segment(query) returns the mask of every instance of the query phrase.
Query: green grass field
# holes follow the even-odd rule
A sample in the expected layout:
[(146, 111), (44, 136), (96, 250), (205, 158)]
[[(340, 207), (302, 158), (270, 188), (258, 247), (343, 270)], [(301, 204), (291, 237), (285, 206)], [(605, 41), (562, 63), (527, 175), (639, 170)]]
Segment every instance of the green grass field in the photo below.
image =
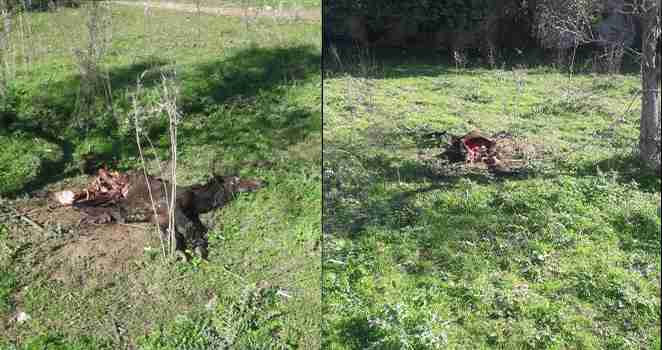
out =
[[(269, 6), (273, 8), (277, 8), (290, 9), (296, 7), (301, 7), (311, 9), (321, 9), (321, 0), (199, 0), (200, 6), (209, 7), (264, 7)], [(170, 2), (196, 5), (199, 2), (195, 0), (157, 0), (161, 2)], [(142, 1), (140, 0), (129, 0), (132, 1)]]
[[(543, 65), (522, 65), (500, 69), (458, 68), (430, 58), (405, 57), (384, 61), (369, 54), (354, 52), (329, 65), (340, 68), (324, 74), (324, 160), (323, 343), (326, 349), (660, 349), (660, 219), (657, 213), (660, 201), (660, 178), (641, 168), (636, 159), (641, 98), (635, 96), (641, 85), (636, 74), (611, 76), (580, 73), (571, 75)], [(536, 150), (536, 157), (519, 176), (495, 177), (479, 171), (446, 171), (420, 156), (420, 152), (438, 153), (442, 150), (418, 150), (411, 129), (445, 130), (460, 136), (477, 127), (489, 135), (503, 130), (526, 140)]]
[[(75, 49), (86, 50), (88, 41), (84, 10), (75, 9), (29, 14), (22, 19), (31, 32), (12, 32), (12, 55), (3, 57), (13, 76), (0, 103), (1, 122), (0, 137), (0, 282), (0, 349), (217, 349), (226, 347), (248, 349), (319, 348), (320, 300), (321, 124), (320, 25), (312, 23), (276, 23), (270, 20), (243, 21), (237, 17), (195, 16), (154, 9), (148, 18), (140, 8), (113, 6), (109, 43), (100, 65), (103, 85), (90, 100), (74, 58)], [(149, 226), (106, 226), (85, 231), (65, 222), (68, 210), (50, 211), (43, 200), (32, 198), (29, 193), (73, 187), (82, 188), (89, 179), (80, 173), (80, 157), (91, 151), (120, 171), (140, 168), (131, 117), (137, 79), (141, 74), (144, 91), (136, 98), (140, 105), (158, 100), (161, 71), (176, 72), (182, 118), (178, 127), (178, 180), (181, 185), (202, 182), (215, 169), (267, 180), (268, 186), (202, 218), (210, 227), (210, 261), (163, 263)], [(154, 154), (166, 159), (169, 147), (166, 119), (155, 116), (144, 127), (154, 145), (144, 144), (151, 169), (155, 171)], [(117, 253), (131, 260), (100, 264), (111, 257), (81, 249), (101, 243), (127, 248)], [(108, 240), (126, 230), (130, 235), (123, 241)], [(132, 241), (145, 242), (147, 246), (130, 246)], [(23, 220), (16, 210), (28, 211)], [(25, 217), (41, 226), (36, 229)]]

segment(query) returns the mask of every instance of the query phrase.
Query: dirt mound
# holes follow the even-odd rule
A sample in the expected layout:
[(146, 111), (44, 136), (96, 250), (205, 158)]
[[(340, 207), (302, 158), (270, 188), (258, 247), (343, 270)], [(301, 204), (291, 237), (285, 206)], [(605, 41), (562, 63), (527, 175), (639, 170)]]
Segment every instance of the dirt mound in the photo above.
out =
[(77, 281), (84, 284), (87, 277), (103, 274), (110, 274), (128, 271), (146, 256), (146, 247), (156, 255), (160, 254), (160, 243), (153, 224), (115, 224), (79, 225), (81, 217), (79, 212), (69, 207), (53, 207), (54, 203), (43, 200), (31, 200), (15, 206), (12, 210), (15, 219), (9, 224), (10, 231), (22, 241), (27, 241), (34, 249), (27, 258), (35, 261), (40, 274), (65, 282)]
[(152, 238), (154, 235), (149, 225), (129, 226), (116, 224), (118, 225), (98, 225), (84, 235), (66, 241), (54, 248), (44, 261), (44, 265), (55, 267), (51, 272), (51, 278), (66, 282), (72, 278), (90, 273), (101, 274), (123, 272), (128, 272), (134, 264), (144, 256), (146, 247), (151, 247), (158, 252), (158, 238), (155, 243)]

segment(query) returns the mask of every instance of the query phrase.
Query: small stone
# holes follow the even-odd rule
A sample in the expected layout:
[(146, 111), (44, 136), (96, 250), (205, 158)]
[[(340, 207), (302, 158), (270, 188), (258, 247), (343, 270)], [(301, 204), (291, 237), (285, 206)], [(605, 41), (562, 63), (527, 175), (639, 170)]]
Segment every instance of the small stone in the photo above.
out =
[(31, 317), (30, 315), (26, 313), (21, 311), (16, 315), (16, 319), (17, 323), (23, 323), (31, 319)]
[(75, 199), (75, 195), (72, 191), (68, 190), (64, 190), (66, 191), (62, 191), (55, 193), (55, 198), (60, 204), (65, 205), (72, 205)]

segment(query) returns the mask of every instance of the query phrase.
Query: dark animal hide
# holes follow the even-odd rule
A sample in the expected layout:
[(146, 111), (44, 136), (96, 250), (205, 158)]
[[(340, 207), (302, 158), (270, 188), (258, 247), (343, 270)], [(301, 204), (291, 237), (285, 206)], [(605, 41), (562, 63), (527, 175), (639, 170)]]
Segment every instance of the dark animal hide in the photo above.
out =
[[(169, 197), (171, 192), (171, 185), (168, 181), (152, 176), (145, 177), (141, 172), (126, 173), (126, 189), (120, 198), (80, 201), (72, 205), (81, 211), (82, 223), (134, 222), (151, 221), (158, 224), (163, 238), (167, 242)], [(174, 215), (175, 219), (175, 230), (176, 250), (183, 252), (188, 246), (203, 258), (207, 258), (207, 230), (200, 220), (199, 215), (224, 206), (235, 197), (237, 193), (254, 191), (262, 187), (262, 181), (251, 179), (242, 179), (236, 176), (215, 176), (205, 184), (189, 186), (177, 186)]]

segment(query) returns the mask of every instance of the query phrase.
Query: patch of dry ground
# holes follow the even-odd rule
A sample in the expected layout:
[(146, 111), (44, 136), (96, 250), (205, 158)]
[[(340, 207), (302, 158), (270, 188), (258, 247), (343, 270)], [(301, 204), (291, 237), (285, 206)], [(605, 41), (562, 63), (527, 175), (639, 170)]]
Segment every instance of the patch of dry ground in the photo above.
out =
[(46, 266), (56, 266), (51, 275), (53, 279), (64, 281), (72, 276), (71, 271), (77, 266), (83, 265), (98, 273), (128, 272), (137, 259), (143, 257), (145, 248), (150, 246), (150, 237), (147, 225), (143, 227), (131, 227), (113, 224), (114, 225), (97, 225), (90, 233), (71, 240), (54, 251), (43, 261)]
[[(42, 239), (31, 239), (38, 248), (32, 253), (40, 273), (53, 279), (68, 283), (73, 278), (79, 278), (75, 272), (84, 266), (85, 270), (97, 273), (108, 273), (127, 272), (133, 264), (144, 256), (146, 246), (159, 252), (160, 246), (154, 227), (148, 223), (120, 224), (79, 225), (80, 213), (71, 207), (54, 207), (51, 201), (32, 199), (16, 208), (17, 218), (22, 217), (21, 224), (32, 223), (21, 230), (19, 221), (14, 225), (13, 233), (32, 231), (32, 235), (42, 234)], [(42, 227), (41, 231), (36, 227)]]
[[(103, 290), (118, 284), (121, 279), (127, 278), (140, 279), (146, 262), (146, 247), (151, 247), (152, 256), (160, 255), (160, 244), (153, 227), (149, 223), (126, 224), (79, 225), (80, 213), (71, 207), (55, 207), (55, 203), (50, 200), (38, 198), (29, 199), (0, 203), (0, 214), (4, 215), (3, 222), (9, 230), (9, 239), (17, 248), (11, 258), (26, 280), (41, 281), (46, 285), (44, 291), (54, 288), (73, 288), (80, 291)], [(34, 287), (23, 286), (11, 297), (15, 311), (0, 317), (0, 333), (4, 333), (11, 339), (21, 340), (22, 324), (17, 321), (24, 310), (31, 310), (27, 315), (33, 318), (45, 317), (40, 314), (41, 308), (34, 309)], [(126, 286), (134, 286), (135, 290), (127, 287), (126, 293), (133, 294), (132, 301), (150, 297), (141, 295), (150, 290), (145, 283), (138, 280)], [(46, 318), (44, 325), (60, 328), (80, 315), (73, 312), (58, 319)]]

